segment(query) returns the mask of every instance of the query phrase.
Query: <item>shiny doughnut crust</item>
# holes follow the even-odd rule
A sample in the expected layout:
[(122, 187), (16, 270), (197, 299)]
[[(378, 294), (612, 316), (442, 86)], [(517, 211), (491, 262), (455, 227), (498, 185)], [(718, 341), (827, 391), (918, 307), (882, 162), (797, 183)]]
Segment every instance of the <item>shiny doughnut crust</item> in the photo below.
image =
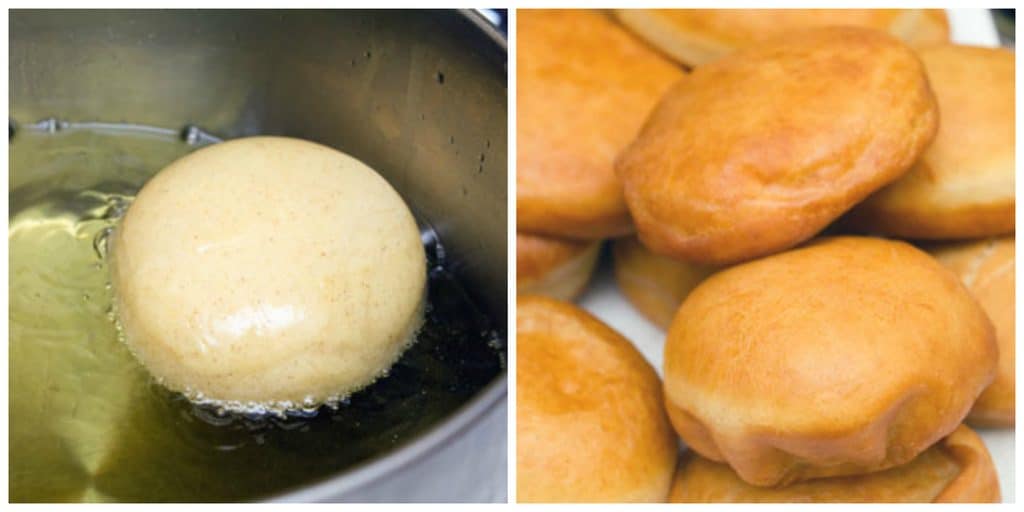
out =
[(697, 263), (730, 264), (778, 252), (807, 240), (862, 199), (905, 173), (936, 134), (938, 109), (919, 60), (909, 47), (882, 32), (852, 27), (833, 27), (798, 31), (700, 67), (671, 88), (654, 110), (639, 135), (619, 157), (616, 168), (624, 186), (626, 200), (642, 242), (654, 252)]
[(824, 238), (804, 247), (721, 271), (704, 281), (687, 297), (672, 323), (665, 347), (665, 383), (667, 407), (673, 425), (686, 444), (710, 460), (727, 462), (745, 482), (761, 486), (786, 484), (807, 479), (877, 471), (905, 463), (954, 430), (995, 375), (997, 352), (993, 328), (985, 313), (956, 276), (930, 256), (906, 243), (870, 237)]
[(519, 296), (517, 313), (517, 497), (520, 502), (665, 502), (677, 458), (677, 442), (665, 415), (659, 378), (651, 366), (628, 340), (588, 313), (572, 304), (538, 296)]
[(995, 380), (981, 395), (975, 403), (968, 417), (968, 422), (974, 425), (988, 427), (1013, 427), (1015, 420), (1015, 238), (1011, 236), (995, 239), (943, 245), (928, 249), (936, 258), (960, 277), (964, 284), (981, 305), (993, 323), (999, 348), (999, 363)]
[(710, 461), (691, 452), (684, 455), (672, 485), (669, 501), (675, 503), (923, 503), (933, 502), (954, 503), (995, 503), (1000, 501), (998, 477), (989, 452), (977, 434), (965, 426), (960, 426), (953, 433), (906, 464), (881, 471), (859, 475), (811, 480), (782, 487), (757, 487), (744, 482), (727, 465)]
[(906, 175), (874, 194), (851, 211), (848, 219), (851, 226), (866, 232), (916, 239), (963, 239), (1013, 234), (1015, 226), (1015, 54), (1011, 50), (951, 45), (942, 45), (923, 49), (919, 52), (937, 99), (941, 116), (941, 123), (935, 140)]
[(617, 18), (632, 31), (682, 64), (691, 67), (707, 63), (740, 49), (751, 47), (764, 41), (793, 31), (817, 26), (850, 25), (886, 31), (915, 47), (949, 41), (949, 23), (944, 11), (940, 9), (622, 9), (616, 11)]
[(620, 185), (614, 174), (613, 163), (616, 156), (634, 137), (651, 109), (668, 87), (684, 75), (682, 70), (627, 32), (606, 14), (587, 10), (525, 10), (518, 11), (517, 145), (517, 221), (519, 230), (549, 236), (596, 240), (625, 234), (633, 231)]
[(593, 272), (600, 253), (601, 241), (580, 241), (533, 235), (519, 232), (516, 237), (517, 261), (516, 273), (518, 294), (539, 294), (562, 300), (572, 300), (584, 290)]

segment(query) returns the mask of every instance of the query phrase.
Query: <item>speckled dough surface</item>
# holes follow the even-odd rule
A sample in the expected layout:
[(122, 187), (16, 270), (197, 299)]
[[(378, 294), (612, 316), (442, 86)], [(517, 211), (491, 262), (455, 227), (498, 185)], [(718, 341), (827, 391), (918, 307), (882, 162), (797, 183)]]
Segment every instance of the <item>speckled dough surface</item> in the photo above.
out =
[(616, 168), (641, 241), (654, 252), (697, 263), (730, 264), (772, 254), (807, 240), (868, 195), (904, 174), (934, 137), (939, 114), (921, 63), (909, 47), (882, 32), (852, 27), (833, 27), (798, 31), (700, 67), (670, 89), (652, 113), (637, 138), (620, 155)]
[(996, 371), (997, 349), (991, 321), (957, 277), (928, 254), (903, 242), (861, 237), (823, 238), (804, 247), (723, 270), (704, 281), (688, 296), (674, 318), (666, 340), (664, 362), (666, 403), (672, 423), (687, 445), (709, 459), (728, 462), (743, 480), (755, 485), (768, 486), (816, 478), (876, 471), (906, 463), (958, 427), (983, 389), (991, 383)]
[(142, 188), (112, 237), (111, 270), (118, 315), (127, 344), (151, 373), (172, 389), (218, 401), (295, 406), (349, 393), (373, 381), (396, 360), (422, 322), (426, 276), (425, 256), (416, 222), (402, 199), (381, 176), (361, 162), (326, 146), (282, 137), (254, 137), (225, 142), (195, 152), (167, 166)]

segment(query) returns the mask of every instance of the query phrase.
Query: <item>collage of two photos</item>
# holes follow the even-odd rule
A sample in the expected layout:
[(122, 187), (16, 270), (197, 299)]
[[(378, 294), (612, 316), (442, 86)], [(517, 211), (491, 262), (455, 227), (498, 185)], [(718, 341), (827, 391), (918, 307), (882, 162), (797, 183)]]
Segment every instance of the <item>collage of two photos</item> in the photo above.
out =
[(9, 9), (8, 502), (13, 503), (1015, 503), (1015, 11), (1011, 9), (695, 9), (673, 9), (147, 9)]

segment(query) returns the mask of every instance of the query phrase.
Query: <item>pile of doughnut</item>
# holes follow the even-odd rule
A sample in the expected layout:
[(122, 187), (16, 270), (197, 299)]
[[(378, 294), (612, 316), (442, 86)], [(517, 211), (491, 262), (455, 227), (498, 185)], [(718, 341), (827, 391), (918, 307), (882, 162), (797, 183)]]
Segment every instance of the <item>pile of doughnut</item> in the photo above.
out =
[[(953, 45), (944, 12), (931, 10), (694, 10), (568, 11), (518, 10), (517, 154), (517, 499), (522, 502), (999, 502), (998, 478), (990, 454), (972, 427), (1014, 427), (1014, 55), (1009, 50)], [(619, 290), (638, 311), (665, 330), (663, 368), (655, 370), (628, 339), (571, 302), (586, 286), (605, 241), (610, 243)]]

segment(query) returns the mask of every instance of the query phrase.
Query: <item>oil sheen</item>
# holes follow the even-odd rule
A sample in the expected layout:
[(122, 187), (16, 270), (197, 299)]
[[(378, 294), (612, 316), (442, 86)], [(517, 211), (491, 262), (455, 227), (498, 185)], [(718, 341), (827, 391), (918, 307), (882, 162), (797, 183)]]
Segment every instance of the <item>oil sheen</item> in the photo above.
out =
[(419, 338), (383, 378), (337, 405), (281, 417), (232, 415), (196, 405), (156, 384), (119, 339), (111, 310), (112, 299), (104, 257), (104, 237), (144, 182), (162, 167), (196, 148), (170, 133), (126, 129), (75, 129), (50, 133), (21, 130), (10, 141), (10, 312), (9, 493), (13, 502), (200, 501), (256, 500), (319, 481), (403, 444), (447, 416), (504, 371), (504, 337), (429, 247), (428, 310)]

